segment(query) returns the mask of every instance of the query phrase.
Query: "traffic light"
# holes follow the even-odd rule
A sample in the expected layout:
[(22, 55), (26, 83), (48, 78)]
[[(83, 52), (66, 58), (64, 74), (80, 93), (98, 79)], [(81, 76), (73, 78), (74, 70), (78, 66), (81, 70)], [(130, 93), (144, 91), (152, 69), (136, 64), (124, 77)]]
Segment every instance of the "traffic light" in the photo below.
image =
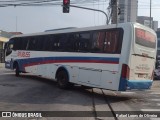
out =
[(70, 0), (63, 0), (63, 13), (69, 13), (69, 10)]

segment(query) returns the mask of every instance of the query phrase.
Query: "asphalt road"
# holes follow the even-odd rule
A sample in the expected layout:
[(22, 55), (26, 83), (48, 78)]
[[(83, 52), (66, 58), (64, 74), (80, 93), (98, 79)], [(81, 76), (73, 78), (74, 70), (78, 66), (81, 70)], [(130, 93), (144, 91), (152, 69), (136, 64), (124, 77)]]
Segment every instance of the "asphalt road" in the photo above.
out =
[[(81, 119), (88, 120), (97, 120), (101, 119), (110, 120), (125, 120), (132, 119), (145, 120), (149, 119), (152, 120), (156, 120), (160, 119), (160, 118), (148, 117), (144, 117), (140, 118), (133, 115), (137, 115), (136, 111), (156, 111), (154, 112), (160, 111), (160, 80), (155, 80), (150, 90), (140, 91), (135, 91), (119, 92), (97, 89), (96, 88), (90, 89), (85, 89), (78, 85), (69, 90), (63, 90), (58, 88), (56, 82), (46, 79), (27, 74), (23, 74), (19, 77), (15, 77), (14, 72), (0, 67), (0, 111), (60, 111), (60, 115), (65, 113), (61, 111), (76, 111), (72, 114), (79, 114), (84, 117), (45, 117), (39, 118), (41, 117), (35, 118), (0, 118), (0, 120), (54, 120), (52, 119), (61, 120), (83, 120)], [(131, 111), (128, 117), (123, 116), (115, 117), (116, 115), (115, 111)], [(104, 112), (97, 112), (100, 111), (110, 111), (109, 113), (107, 112), (102, 115), (100, 115)], [(88, 115), (87, 111), (91, 111), (91, 114)], [(114, 117), (110, 117), (110, 113), (112, 116)], [(82, 113), (78, 111), (83, 111)], [(85, 117), (85, 113), (87, 114)]]

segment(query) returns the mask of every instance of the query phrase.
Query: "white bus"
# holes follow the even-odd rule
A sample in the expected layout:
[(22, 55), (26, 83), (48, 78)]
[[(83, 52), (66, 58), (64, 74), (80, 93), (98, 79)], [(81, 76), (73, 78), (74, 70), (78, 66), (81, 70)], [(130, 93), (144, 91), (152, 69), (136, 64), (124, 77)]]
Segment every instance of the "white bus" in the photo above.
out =
[(151, 87), (153, 80), (153, 73), (155, 65), (157, 46), (157, 42), (156, 33), (151, 29), (137, 23), (124, 23), (116, 25), (107, 25), (92, 27), (58, 30), (40, 33), (32, 34), (21, 35), (15, 36), (11, 38), (6, 46), (6, 68), (15, 69), (17, 77), (21, 72), (30, 73), (57, 81), (60, 88), (66, 88), (72, 84), (79, 84), (85, 86), (93, 87), (112, 90), (120, 91), (124, 91), (130, 89), (148, 89)]

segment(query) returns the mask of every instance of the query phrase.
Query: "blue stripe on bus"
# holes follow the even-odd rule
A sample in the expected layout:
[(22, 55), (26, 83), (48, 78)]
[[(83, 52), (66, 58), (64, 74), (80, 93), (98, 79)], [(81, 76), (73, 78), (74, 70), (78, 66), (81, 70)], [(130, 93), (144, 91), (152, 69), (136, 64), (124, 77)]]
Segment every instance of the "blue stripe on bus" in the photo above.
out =
[(43, 59), (46, 60), (102, 60), (107, 61), (111, 60), (109, 61), (119, 62), (119, 58), (107, 57), (39, 57), (35, 58), (29, 58), (25, 60), (31, 59), (29, 60), (37, 60), (35, 61)]
[(42, 64), (56, 63), (60, 63), (64, 62), (65, 63), (69, 62), (78, 63), (106, 63), (115, 64), (119, 64), (119, 58), (107, 57), (70, 57), (66, 56), (68, 57), (44, 57), (32, 58), (22, 59), (16, 60), (20, 66), (20, 69), (23, 70), (24, 70), (25, 65), (26, 66), (30, 66)]
[(119, 91), (124, 91), (128, 89), (128, 90), (131, 89), (148, 89), (152, 86), (153, 80), (128, 80), (121, 78), (120, 81), (119, 87)]

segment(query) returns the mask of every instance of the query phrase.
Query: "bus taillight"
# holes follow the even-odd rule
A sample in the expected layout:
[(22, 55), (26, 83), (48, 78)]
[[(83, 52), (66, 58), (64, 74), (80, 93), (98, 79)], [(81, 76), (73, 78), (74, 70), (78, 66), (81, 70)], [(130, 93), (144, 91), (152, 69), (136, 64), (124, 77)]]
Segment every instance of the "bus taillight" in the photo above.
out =
[(121, 78), (125, 79), (129, 79), (130, 69), (128, 65), (124, 64), (122, 65)]

